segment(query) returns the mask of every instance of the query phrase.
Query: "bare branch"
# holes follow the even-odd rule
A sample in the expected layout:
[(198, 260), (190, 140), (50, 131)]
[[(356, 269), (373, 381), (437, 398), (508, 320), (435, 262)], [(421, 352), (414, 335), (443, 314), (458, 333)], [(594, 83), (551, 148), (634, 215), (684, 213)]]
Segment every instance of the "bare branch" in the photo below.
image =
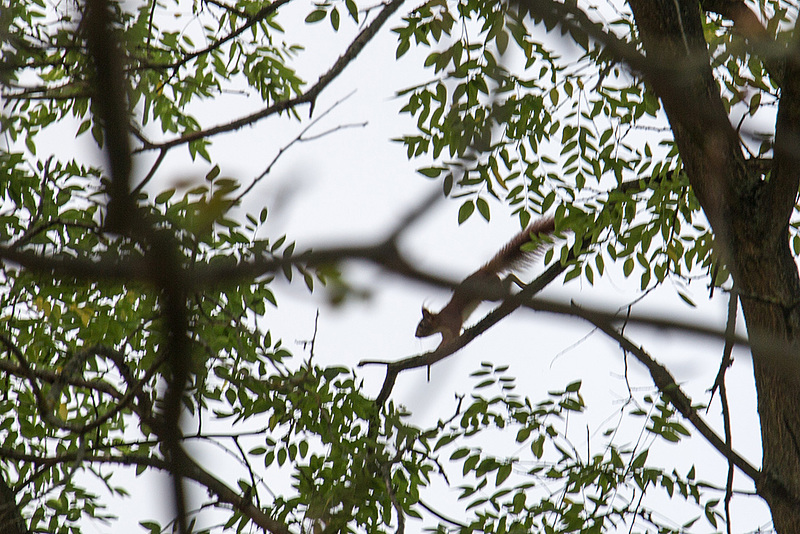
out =
[(160, 166), (164, 159), (166, 155), (167, 151), (166, 149), (159, 150), (159, 154), (156, 160), (153, 164), (145, 177), (142, 181), (133, 188), (132, 193), (134, 196), (140, 192), (145, 185), (154, 177), (157, 170)]
[[(621, 316), (619, 311), (609, 311), (596, 308), (591, 308), (580, 306), (580, 309), (585, 311), (612, 324), (619, 322), (626, 325), (633, 324), (660, 330), (672, 330), (678, 332), (687, 333), (722, 341), (742, 347), (749, 347), (749, 339), (710, 327), (706, 327), (695, 322), (670, 319), (654, 314), (639, 314), (627, 313)], [(524, 306), (533, 310), (562, 315), (577, 316), (575, 305), (566, 304), (553, 300), (538, 297), (525, 303)]]
[(419, 505), (439, 519), (454, 526), (467, 530), (469, 527), (468, 525), (447, 517), (442, 514), (430, 506), (420, 499), (418, 502)]
[(712, 430), (698, 414), (689, 397), (685, 394), (667, 369), (642, 349), (620, 333), (602, 318), (594, 315), (576, 306), (576, 315), (584, 318), (617, 342), (627, 352), (634, 355), (649, 371), (654, 383), (676, 408), (700, 433), (712, 446), (732, 462), (756, 484), (761, 480), (761, 472), (738, 454)]
[(726, 371), (733, 364), (732, 355), (732, 350), (735, 343), (735, 329), (738, 304), (738, 294), (733, 290), (729, 296), (728, 311), (725, 334), (725, 346), (723, 351), (723, 355), (717, 375), (711, 389), (709, 403), (713, 400), (714, 392), (724, 384), (724, 379)]
[[(730, 412), (725, 381), (726, 370), (732, 365), (732, 353), (735, 335), (738, 304), (738, 294), (732, 290), (729, 296), (728, 313), (726, 328), (726, 339), (723, 351), (723, 356), (718, 373), (711, 391), (710, 397), (713, 399), (714, 389), (719, 388), (723, 420), (725, 439), (728, 446), (732, 447), (732, 436)], [(732, 534), (731, 525), (730, 503), (733, 495), (734, 464), (728, 458), (728, 468), (724, 504), (728, 534)]]
[[(302, 129), (298, 135), (288, 143), (279, 149), (278, 152), (260, 175), (253, 179), (249, 185), (234, 199), (234, 204), (238, 203), (265, 177), (270, 173), (273, 167), (285, 152), (289, 150), (294, 144), (312, 140), (337, 130), (338, 128), (333, 129), (313, 137), (305, 137), (305, 134), (323, 119), (327, 115), (343, 102), (351, 97), (356, 92), (354, 91), (334, 103)], [(366, 125), (362, 122), (361, 126)]]

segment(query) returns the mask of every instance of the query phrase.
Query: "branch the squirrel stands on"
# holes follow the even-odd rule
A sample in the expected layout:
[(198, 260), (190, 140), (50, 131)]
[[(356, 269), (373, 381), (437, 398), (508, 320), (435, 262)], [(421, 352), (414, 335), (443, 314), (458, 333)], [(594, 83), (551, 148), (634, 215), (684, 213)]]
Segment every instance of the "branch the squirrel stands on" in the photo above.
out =
[[(501, 300), (508, 297), (511, 283), (516, 283), (520, 288), (525, 286), (512, 272), (525, 266), (542, 254), (546, 245), (551, 242), (550, 237), (555, 231), (555, 221), (553, 216), (539, 218), (517, 234), (486, 264), (463, 280), (456, 288), (448, 304), (437, 313), (432, 312), (426, 308), (422, 307), (422, 318), (417, 327), (415, 335), (420, 338), (438, 334), (443, 335), (439, 347), (444, 346), (460, 335), (463, 324), (483, 300)], [(500, 274), (513, 271), (502, 280)]]

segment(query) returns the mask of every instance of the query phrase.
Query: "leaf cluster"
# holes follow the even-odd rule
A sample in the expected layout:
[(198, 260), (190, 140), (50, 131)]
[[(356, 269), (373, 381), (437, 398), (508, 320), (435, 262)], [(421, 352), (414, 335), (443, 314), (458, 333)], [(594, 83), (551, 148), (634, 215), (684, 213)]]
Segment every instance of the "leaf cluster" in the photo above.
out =
[[(463, 501), (472, 518), (460, 528), (464, 532), (608, 532), (626, 525), (636, 531), (638, 526), (663, 532), (683, 532), (703, 516), (714, 527), (722, 514), (714, 508), (719, 500), (706, 498), (707, 485), (696, 480), (693, 466), (685, 476), (647, 463), (648, 454), (655, 445), (654, 440), (617, 444), (625, 432), (619, 425), (603, 431), (608, 440), (600, 452), (582, 452), (572, 441), (570, 427), (585, 409), (580, 382), (571, 383), (563, 389), (549, 392), (546, 400), (534, 403), (513, 393), (515, 379), (507, 373), (507, 367), (485, 363), (473, 375), (478, 381), (470, 402), (437, 441), (434, 451), (452, 450), (448, 459), (461, 465), (462, 484), (459, 499)], [(651, 407), (646, 411), (632, 405), (631, 414), (648, 416), (646, 432), (672, 443), (690, 434), (674, 417), (674, 411), (665, 400), (646, 397), (642, 400)], [(662, 490), (669, 498), (678, 497), (699, 508), (700, 514), (680, 524), (675, 523), (677, 516), (665, 520), (648, 507), (645, 495), (651, 496), (653, 490)], [(497, 456), (490, 450), (514, 449), (514, 455)], [(479, 392), (496, 389), (496, 394), (486, 397)], [(515, 436), (513, 443), (504, 443), (501, 438)], [(472, 439), (484, 445), (463, 446)], [(438, 528), (446, 532), (446, 524)]]

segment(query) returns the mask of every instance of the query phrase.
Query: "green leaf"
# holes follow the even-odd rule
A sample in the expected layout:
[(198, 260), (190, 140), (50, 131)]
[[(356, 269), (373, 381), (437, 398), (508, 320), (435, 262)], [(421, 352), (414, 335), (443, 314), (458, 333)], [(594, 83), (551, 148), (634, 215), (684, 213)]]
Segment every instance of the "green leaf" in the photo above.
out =
[(349, 14), (352, 19), (357, 23), (358, 21), (358, 10), (357, 6), (353, 0), (346, 0), (345, 4)]
[(579, 266), (576, 266), (576, 267), (567, 272), (564, 278), (564, 283), (568, 282), (573, 279), (578, 278), (581, 274), (581, 270)]
[(175, 191), (174, 189), (169, 189), (164, 191), (155, 197), (154, 201), (156, 205), (164, 204), (174, 195)]
[(87, 131), (91, 125), (91, 121), (87, 119), (87, 120), (82, 121), (75, 135), (76, 137), (79, 136)]
[(470, 452), (470, 450), (466, 448), (460, 448), (453, 452), (450, 457), (450, 460), (458, 460), (467, 456)]
[(476, 201), (476, 205), (478, 210), (481, 215), (486, 221), (490, 221), (490, 209), (488, 204), (485, 199), (479, 197)]
[(692, 300), (692, 299), (682, 292), (678, 290), (678, 294), (682, 300), (692, 307), (696, 307), (696, 305)]
[(634, 267), (634, 263), (633, 259), (629, 257), (630, 258), (627, 258), (623, 265), (623, 272), (625, 277), (628, 277), (632, 272)]
[(549, 96), (551, 101), (554, 106), (558, 105), (559, 99), (559, 93), (557, 89), (558, 88), (554, 88), (549, 92)]
[(206, 174), (205, 179), (210, 182), (214, 180), (220, 173), (220, 170), (219, 165), (214, 165), (214, 167)]
[(152, 534), (159, 534), (162, 530), (162, 529), (159, 523), (154, 521), (139, 521), (139, 525), (148, 530)]
[(326, 17), (326, 12), (321, 9), (316, 9), (307, 16), (305, 20), (306, 23), (313, 23), (318, 22), (322, 20)]
[(331, 24), (334, 30), (338, 32), (340, 21), (340, 16), (337, 8), (335, 7), (331, 10), (330, 14), (330, 18)]
[[(448, 173), (443, 181), (443, 192), (445, 196), (449, 196), (453, 186), (453, 182), (454, 178), (452, 173)], [(800, 242), (800, 238), (798, 238), (798, 242)]]
[(531, 452), (535, 455), (537, 459), (541, 459), (544, 453), (544, 449), (545, 437), (544, 435), (539, 435), (531, 444)]
[(507, 32), (502, 31), (497, 34), (496, 39), (496, 44), (501, 55), (505, 53), (509, 42), (509, 36)]
[(475, 204), (470, 200), (464, 202), (459, 210), (458, 217), (458, 223), (461, 224), (467, 220), (471, 216), (475, 209)]
[(751, 98), (749, 104), (749, 114), (753, 117), (760, 108), (761, 100), (761, 92), (756, 92)]
[(396, 51), (396, 59), (398, 59), (404, 55), (410, 48), (410, 41), (404, 39), (399, 42)]
[(31, 154), (36, 155), (37, 148), (35, 143), (34, 136), (30, 134), (26, 136), (25, 141), (26, 146), (31, 153)]
[(495, 483), (496, 486), (500, 486), (510, 475), (512, 471), (512, 466), (509, 462), (508, 464), (504, 464), (499, 467), (497, 471)]
[(429, 178), (435, 178), (439, 176), (445, 169), (438, 167), (428, 167), (422, 168), (417, 170), (417, 172)]

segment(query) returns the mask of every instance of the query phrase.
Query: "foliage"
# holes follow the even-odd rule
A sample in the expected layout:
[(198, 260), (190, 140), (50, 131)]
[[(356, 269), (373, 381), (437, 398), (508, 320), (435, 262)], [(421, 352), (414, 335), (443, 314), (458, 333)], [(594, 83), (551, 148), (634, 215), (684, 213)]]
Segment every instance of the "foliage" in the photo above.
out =
[[(428, 2), (404, 17), (404, 24), (397, 30), (400, 56), (414, 44), (432, 48), (424, 64), (435, 74), (429, 83), (400, 92), (408, 98), (403, 110), (417, 118), (418, 132), (401, 138), (409, 157), (432, 156), (444, 164), (421, 169), (423, 176), (443, 179), (444, 193), (463, 200), (458, 222), (466, 220), (476, 209), (488, 221), (491, 197), (511, 205), (524, 226), (532, 216), (557, 206), (556, 216), (580, 237), (589, 232), (595, 265), (584, 263), (583, 272), (576, 267), (567, 278), (582, 275), (592, 284), (595, 273), (602, 276), (606, 260), (622, 262), (625, 276), (639, 272), (642, 290), (668, 279), (685, 282), (698, 268), (709, 274), (712, 264), (711, 234), (686, 179), (670, 132), (658, 121), (661, 103), (643, 81), (626, 70), (598, 44), (575, 32), (563, 40), (533, 24), (543, 20), (521, 16), (512, 5), (474, 0), (451, 6), (444, 2)], [(740, 128), (754, 128), (763, 103), (777, 101), (778, 87), (757, 55), (749, 54), (742, 38), (727, 30), (719, 17), (707, 16), (706, 31), (716, 75), (724, 82), (723, 101), (728, 110), (741, 117)], [(631, 13), (618, 12), (602, 22), (609, 28), (619, 28), (618, 34), (636, 34)], [(763, 8), (775, 11), (768, 24), (778, 40), (787, 39), (787, 32), (778, 30), (787, 13), (777, 2), (768, 2)], [(755, 158), (771, 152), (770, 137), (758, 135), (746, 147)], [(647, 186), (645, 191), (616, 189), (612, 186), (641, 179)], [(722, 284), (728, 277), (717, 275), (715, 284)]]
[[(313, 289), (321, 283), (341, 284), (334, 256), (312, 261), (286, 236), (262, 238), (268, 210), (237, 217), (234, 209), (248, 189), (219, 173), (212, 137), (278, 114), (302, 121), (301, 105), (313, 103), (332, 77), (309, 84), (295, 70), (304, 46), (287, 42), (284, 27), (327, 22), (335, 31), (362, 32), (329, 72), (334, 78), (381, 27), (374, 21), (400, 7), (398, 0), (373, 9), (350, 0), (319, 2), (281, 19), (289, 0), (111, 3), (115, 24), (109, 33), (120, 43), (130, 116), (119, 118), (131, 129), (135, 155), (161, 153), (144, 182), (130, 185), (145, 232), (112, 233), (105, 225), (108, 185), (120, 178), (80, 160), (45, 155), (39, 134), (74, 119), (76, 132), (110, 151), (109, 120), (99, 111), (95, 64), (81, 34), (85, 4), (31, 1), (3, 3), (2, 126), (7, 145), (0, 156), (0, 256), (3, 260), (0, 291), (0, 373), (5, 386), (0, 405), (0, 470), (30, 531), (81, 532), (90, 517), (105, 521), (104, 499), (128, 496), (110, 476), (120, 466), (135, 466), (137, 474), (156, 469), (199, 482), (210, 494), (206, 505), (224, 511), (223, 527), (243, 531), (257, 525), (269, 531), (396, 531), (411, 516), (439, 523), (438, 531), (487, 532), (609, 532), (623, 525), (685, 533), (699, 517), (720, 528), (719, 492), (686, 474), (648, 464), (648, 449), (658, 442), (676, 443), (689, 434), (664, 392), (626, 403), (622, 419), (637, 422), (643, 437), (632, 445), (609, 427), (600, 451), (582, 453), (570, 440), (569, 423), (586, 409), (577, 381), (537, 402), (514, 393), (514, 378), (487, 362), (480, 369), (470, 399), (430, 428), (417, 428), (403, 407), (368, 399), (354, 370), (293, 357), (265, 319), (277, 306), (275, 277)], [(423, 63), (432, 77), (427, 83), (399, 90), (403, 111), (416, 119), (417, 130), (399, 138), (409, 158), (419, 158), (423, 177), (441, 180), (444, 194), (460, 200), (459, 223), (478, 213), (489, 221), (494, 200), (510, 205), (523, 226), (538, 214), (554, 209), (558, 227), (574, 233), (574, 248), (561, 250), (567, 281), (580, 276), (591, 285), (614, 263), (644, 291), (669, 280), (681, 288), (700, 273), (720, 287), (730, 276), (714, 255), (711, 237), (652, 88), (584, 32), (562, 28), (563, 40), (548, 19), (515, 3), (432, 0), (404, 12), (394, 31), (397, 59), (419, 46), (431, 49)], [(748, 129), (780, 91), (764, 65), (718, 17), (706, 15), (704, 28), (726, 107)], [(235, 453), (241, 469), (234, 475), (179, 462), (169, 440), (168, 390), (178, 386), (184, 418), (198, 427), (180, 436), (181, 443), (212, 441)], [(185, 145), (206, 183), (184, 192), (163, 190), (151, 198), (144, 190), (166, 152)], [(203, 124), (215, 101), (235, 90), (259, 99), (260, 111), (217, 126)], [(177, 329), (157, 244), (166, 239), (186, 292), (181, 305), (186, 327)], [(465, 511), (458, 521), (431, 512), (424, 491), (456, 479)], [(699, 512), (683, 526), (661, 518), (643, 498), (657, 492), (690, 502)], [(178, 385), (169, 347), (178, 335), (189, 341), (189, 380)], [(616, 12), (598, 17), (605, 29), (638, 43), (632, 15)], [(763, 1), (771, 33), (786, 41), (787, 11), (776, 1)], [(769, 136), (745, 144), (754, 160), (772, 154)], [(489, 452), (479, 437), (507, 439), (512, 454)], [(284, 476), (292, 489), (271, 496), (265, 479)], [(91, 477), (107, 487), (109, 497), (86, 490)], [(228, 425), (224, 435), (203, 429), (205, 422)], [(141, 524), (153, 533), (171, 529), (152, 520)]]

